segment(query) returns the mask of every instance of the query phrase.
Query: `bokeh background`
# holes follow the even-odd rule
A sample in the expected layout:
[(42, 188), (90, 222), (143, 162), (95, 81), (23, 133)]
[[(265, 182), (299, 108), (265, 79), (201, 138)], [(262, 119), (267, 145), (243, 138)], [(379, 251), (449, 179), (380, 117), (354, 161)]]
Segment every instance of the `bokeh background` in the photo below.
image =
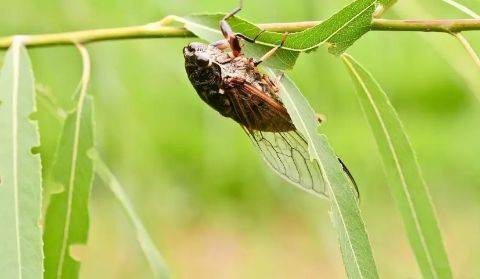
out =
[[(165, 257), (173, 278), (345, 278), (336, 237), (329, 220), (327, 202), (308, 195), (278, 178), (266, 167), (241, 129), (202, 103), (189, 83), (183, 68), (182, 47), (193, 39), (146, 39), (126, 41), (106, 42), (89, 45), (93, 65), (90, 92), (96, 99), (96, 131), (98, 148), (127, 191), (156, 244)], [(444, 34), (423, 34), (407, 32), (369, 32), (348, 51), (370, 70), (383, 86), (399, 113), (416, 151), (436, 208), (455, 278), (480, 278), (480, 140), (480, 73), (456, 40)], [(336, 150), (349, 166), (359, 185), (362, 197), (361, 205), (381, 277), (386, 278), (421, 278), (407, 241), (399, 214), (389, 193), (374, 140), (357, 101), (352, 83), (340, 60), (321, 48), (316, 52), (301, 56), (291, 75), (317, 111), (328, 116), (322, 128)], [(235, 0), (21, 0), (11, 1), (3, 0), (0, 11), (0, 34), (39, 33), (134, 25), (155, 21), (169, 14), (183, 15), (189, 13), (229, 11), (237, 4)], [(138, 245), (131, 225), (111, 194), (100, 182), (96, 182), (92, 193), (90, 241), (81, 272), (82, 278), (151, 278), (151, 273)], [(64, 109), (71, 107), (72, 97), (81, 75), (81, 63), (77, 51), (73, 47), (32, 48), (31, 55), (39, 89), (55, 96)], [(254, 22), (302, 21), (323, 19), (346, 4), (346, 0), (246, 1), (242, 17)], [(447, 18), (466, 17), (439, 0), (402, 0), (385, 16), (391, 18)], [(58, 121), (44, 113), (44, 129), (50, 131), (44, 139), (44, 149), (51, 149), (59, 127)], [(466, 35), (480, 51), (479, 35), (472, 32)], [(464, 4), (480, 12), (480, 1), (464, 0)], [(46, 168), (51, 160), (47, 155)]]

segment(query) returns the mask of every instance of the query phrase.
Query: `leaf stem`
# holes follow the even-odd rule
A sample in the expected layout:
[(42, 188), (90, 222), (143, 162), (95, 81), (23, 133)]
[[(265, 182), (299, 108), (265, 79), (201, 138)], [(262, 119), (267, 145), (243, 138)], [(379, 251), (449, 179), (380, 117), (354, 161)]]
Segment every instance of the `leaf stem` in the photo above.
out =
[(455, 33), (454, 35), (462, 45), (467, 52), (471, 57), (475, 63), (477, 67), (479, 67), (480, 69), (480, 57), (478, 56), (473, 48), (466, 38), (461, 34), (459, 33)]
[[(176, 16), (169, 16), (156, 23), (137, 26), (103, 29), (98, 29), (59, 33), (28, 35), (22, 36), (24, 45), (29, 47), (84, 44), (101, 41), (106, 41), (127, 39), (150, 38), (175, 38), (196, 37), (193, 33), (182, 27), (165, 26), (175, 20)], [(428, 20), (402, 20), (380, 19), (373, 19), (371, 26), (371, 30), (380, 31), (409, 31), (432, 32), (457, 33), (463, 31), (480, 30), (480, 19), (450, 19)], [(320, 23), (320, 21), (307, 21), (303, 22), (273, 23), (258, 24), (259, 27), (267, 31), (282, 32), (298, 32), (314, 26)], [(13, 41), (13, 36), (7, 36), (5, 37), (0, 37), (0, 49), (5, 49), (10, 47)]]

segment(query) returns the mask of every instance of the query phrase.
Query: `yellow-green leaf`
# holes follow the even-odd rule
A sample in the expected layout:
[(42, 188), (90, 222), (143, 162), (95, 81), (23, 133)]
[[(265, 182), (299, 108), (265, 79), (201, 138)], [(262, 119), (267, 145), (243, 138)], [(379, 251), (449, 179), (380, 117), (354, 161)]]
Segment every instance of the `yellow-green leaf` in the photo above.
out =
[[(299, 32), (289, 34), (281, 50), (277, 51), (274, 56), (269, 59), (265, 65), (277, 69), (288, 69), (293, 67), (299, 52), (312, 50), (323, 44), (328, 43), (330, 52), (334, 54), (340, 54), (366, 33), (370, 30), (370, 26), (377, 1), (375, 0), (356, 0), (340, 10), (324, 21), (315, 26)], [(255, 46), (246, 42), (245, 55), (257, 58), (273, 47), (279, 45), (282, 39), (281, 33), (267, 31), (263, 32), (259, 27), (249, 22), (237, 17), (232, 17), (228, 21), (234, 31), (242, 34), (252, 39), (257, 37)], [(176, 19), (184, 23), (186, 28), (194, 33), (201, 38), (210, 42), (216, 41), (223, 38), (219, 28), (219, 23), (225, 14), (201, 14), (197, 15), (191, 15), (181, 18)]]
[(88, 208), (88, 203), (93, 177), (93, 165), (91, 160), (87, 155), (87, 151), (93, 148), (93, 101), (90, 96), (86, 96), (83, 104), (67, 116), (57, 150), (55, 161), (52, 167), (52, 180), (62, 186), (62, 191), (53, 195), (47, 211), (44, 238), (45, 244), (44, 248), (45, 256), (45, 278), (77, 278), (80, 266), (79, 262), (71, 256), (72, 245), (86, 245), (89, 225)]

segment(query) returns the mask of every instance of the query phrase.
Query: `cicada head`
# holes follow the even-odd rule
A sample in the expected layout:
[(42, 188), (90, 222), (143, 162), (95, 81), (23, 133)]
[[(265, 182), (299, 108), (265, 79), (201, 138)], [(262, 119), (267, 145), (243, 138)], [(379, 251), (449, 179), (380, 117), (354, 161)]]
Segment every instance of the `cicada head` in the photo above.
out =
[(185, 61), (185, 68), (189, 79), (199, 95), (203, 100), (208, 99), (208, 94), (214, 94), (219, 92), (222, 81), (221, 68), (216, 62), (216, 51), (214, 47), (199, 43), (194, 42), (183, 48), (183, 50)]
[(229, 102), (221, 89), (222, 85), (222, 70), (218, 62), (218, 59), (223, 59), (227, 55), (219, 49), (213, 46), (200, 43), (189, 43), (183, 50), (185, 61), (185, 68), (189, 79), (201, 99), (225, 116), (229, 116), (231, 110)]

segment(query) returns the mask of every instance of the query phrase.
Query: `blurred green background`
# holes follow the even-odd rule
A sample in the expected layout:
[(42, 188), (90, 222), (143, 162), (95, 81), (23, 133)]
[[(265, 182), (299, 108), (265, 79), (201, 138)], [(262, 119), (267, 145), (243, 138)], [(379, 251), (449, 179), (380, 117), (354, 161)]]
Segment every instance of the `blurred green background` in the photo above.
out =
[[(278, 178), (266, 167), (241, 129), (232, 121), (225, 119), (202, 103), (189, 83), (183, 67), (182, 47), (193, 39), (147, 39), (141, 40), (106, 42), (89, 45), (93, 65), (90, 92), (96, 99), (96, 131), (99, 150), (125, 187), (170, 268), (173, 278), (345, 278), (336, 237), (329, 220), (327, 202), (308, 195)], [(480, 278), (480, 145), (480, 73), (457, 41), (444, 34), (424, 34), (404, 32), (370, 32), (348, 50), (371, 71), (385, 89), (399, 113), (416, 151), (436, 208), (447, 249), (456, 278)], [(340, 60), (321, 48), (317, 52), (301, 56), (291, 75), (317, 111), (328, 116), (323, 128), (337, 152), (349, 166), (359, 185), (362, 197), (361, 206), (381, 277), (386, 278), (419, 278), (420, 274), (405, 236), (401, 220), (388, 190), (375, 144), (357, 101), (352, 83)], [(235, 0), (102, 0), (17, 0), (2, 2), (0, 13), (0, 34), (39, 33), (144, 24), (155, 21), (169, 14), (183, 15), (189, 13), (229, 11), (237, 4)], [(111, 194), (97, 181), (92, 192), (90, 241), (81, 272), (82, 278), (148, 278), (152, 275), (137, 243), (133, 229)], [(81, 63), (77, 51), (71, 47), (35, 48), (30, 51), (37, 81), (44, 91), (54, 94), (63, 108), (68, 109), (81, 74)], [(242, 17), (254, 22), (268, 22), (320, 20), (347, 4), (346, 0), (246, 1)], [(447, 18), (466, 17), (439, 0), (420, 1), (402, 0), (385, 16), (392, 18)], [(59, 127), (58, 121), (41, 112), (42, 126), (48, 133), (43, 140), (45, 150), (51, 150)], [(480, 51), (480, 36), (471, 31), (467, 36)], [(480, 12), (480, 1), (464, 0), (464, 4)], [(47, 169), (52, 159), (46, 156), (44, 164)]]

